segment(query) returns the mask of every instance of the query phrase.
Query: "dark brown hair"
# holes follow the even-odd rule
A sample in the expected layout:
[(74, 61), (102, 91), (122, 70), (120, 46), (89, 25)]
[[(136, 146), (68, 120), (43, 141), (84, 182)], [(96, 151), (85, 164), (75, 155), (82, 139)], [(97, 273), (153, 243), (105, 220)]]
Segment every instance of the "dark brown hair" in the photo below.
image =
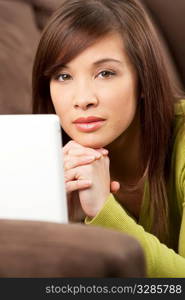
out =
[(135, 0), (63, 0), (59, 8), (52, 17), (46, 27), (42, 35), (36, 56), (33, 71), (33, 113), (51, 113), (55, 111), (50, 97), (49, 84), (51, 78), (58, 70), (61, 66), (66, 64), (85, 49), (91, 45), (106, 34), (112, 32), (119, 32), (122, 36), (126, 52), (131, 62), (138, 74), (139, 86), (143, 96), (138, 102), (141, 124), (141, 140), (144, 171), (147, 169), (147, 174), (150, 191), (150, 204), (149, 209), (152, 219), (152, 227), (151, 231), (162, 241), (166, 242), (166, 238), (168, 233), (169, 209), (166, 185), (168, 179), (170, 155), (172, 131), (172, 126), (174, 115), (174, 96), (166, 68), (158, 39), (151, 23), (143, 7)]

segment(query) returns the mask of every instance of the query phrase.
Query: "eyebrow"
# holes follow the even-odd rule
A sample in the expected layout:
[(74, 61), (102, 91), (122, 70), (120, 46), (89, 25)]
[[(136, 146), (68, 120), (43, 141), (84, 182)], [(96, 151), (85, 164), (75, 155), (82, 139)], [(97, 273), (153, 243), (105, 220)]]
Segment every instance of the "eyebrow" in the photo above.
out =
[[(122, 64), (122, 62), (116, 59), (112, 58), (105, 58), (101, 59), (97, 61), (96, 61), (92, 64), (96, 66), (107, 62), (115, 62), (121, 64)], [(69, 68), (68, 65), (61, 65), (61, 67), (68, 68)]]
[(96, 65), (94, 66), (98, 65), (108, 62), (115, 62), (121, 64), (122, 62), (116, 59), (112, 58), (103, 58), (105, 59), (101, 59), (93, 63), (93, 65)]

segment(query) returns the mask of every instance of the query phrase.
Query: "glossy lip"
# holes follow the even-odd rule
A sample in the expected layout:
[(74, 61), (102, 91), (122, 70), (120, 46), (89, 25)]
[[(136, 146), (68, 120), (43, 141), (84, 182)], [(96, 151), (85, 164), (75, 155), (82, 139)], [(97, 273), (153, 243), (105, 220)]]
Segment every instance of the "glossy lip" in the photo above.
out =
[(83, 117), (79, 118), (74, 121), (73, 123), (89, 123), (101, 121), (104, 121), (105, 119), (98, 117), (94, 116), (90, 116), (85, 118)]
[(79, 118), (77, 119), (73, 122), (78, 130), (82, 132), (88, 133), (91, 132), (98, 130), (102, 126), (105, 121), (106, 120), (98, 117), (92, 116), (85, 118)]

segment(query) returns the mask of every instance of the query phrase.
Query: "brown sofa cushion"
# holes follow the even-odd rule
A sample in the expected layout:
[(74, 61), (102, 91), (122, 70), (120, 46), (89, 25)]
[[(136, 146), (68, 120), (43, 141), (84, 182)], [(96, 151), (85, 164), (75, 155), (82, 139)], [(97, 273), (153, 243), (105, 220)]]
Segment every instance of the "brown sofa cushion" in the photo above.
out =
[(184, 15), (185, 11), (185, 1), (183, 0), (173, 1), (175, 0), (140, 0), (147, 8), (159, 30), (160, 34), (166, 45), (167, 50), (168, 54), (168, 59), (171, 60), (172, 66), (176, 73), (176, 78), (178, 78), (183, 89), (185, 90), (185, 41), (184, 43), (185, 36), (184, 32), (185, 24), (185, 19)]
[(0, 0), (0, 66), (1, 64), (0, 73), (0, 114), (15, 114), (30, 113), (32, 112), (31, 99), (31, 87), (32, 67), (35, 53), (41, 33), (41, 30), (54, 9), (59, 5), (60, 0)]
[(45, 222), (0, 220), (0, 277), (141, 277), (145, 276), (145, 265), (143, 253), (138, 243), (132, 238), (119, 232), (97, 227), (90, 227), (80, 224), (61, 224)]
[(33, 59), (40, 34), (36, 26), (32, 9), (28, 4), (16, 1), (0, 1), (0, 32), (1, 30), (0, 39), (0, 66), (1, 64), (0, 73), (0, 114), (19, 113), (31, 113), (31, 78)]

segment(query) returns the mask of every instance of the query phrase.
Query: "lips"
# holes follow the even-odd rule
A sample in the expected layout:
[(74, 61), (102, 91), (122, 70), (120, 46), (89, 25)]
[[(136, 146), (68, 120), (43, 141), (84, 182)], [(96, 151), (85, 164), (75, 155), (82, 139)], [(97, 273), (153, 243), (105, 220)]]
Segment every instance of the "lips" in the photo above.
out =
[(90, 117), (84, 118), (82, 117), (75, 120), (74, 123), (89, 123), (101, 121), (105, 121), (103, 120), (105, 119), (93, 116), (88, 116)]
[(80, 118), (76, 119), (73, 123), (75, 124), (77, 130), (81, 131), (82, 132), (89, 133), (97, 130), (102, 127), (105, 121), (105, 119), (98, 117), (94, 116), (90, 116), (86, 118)]

